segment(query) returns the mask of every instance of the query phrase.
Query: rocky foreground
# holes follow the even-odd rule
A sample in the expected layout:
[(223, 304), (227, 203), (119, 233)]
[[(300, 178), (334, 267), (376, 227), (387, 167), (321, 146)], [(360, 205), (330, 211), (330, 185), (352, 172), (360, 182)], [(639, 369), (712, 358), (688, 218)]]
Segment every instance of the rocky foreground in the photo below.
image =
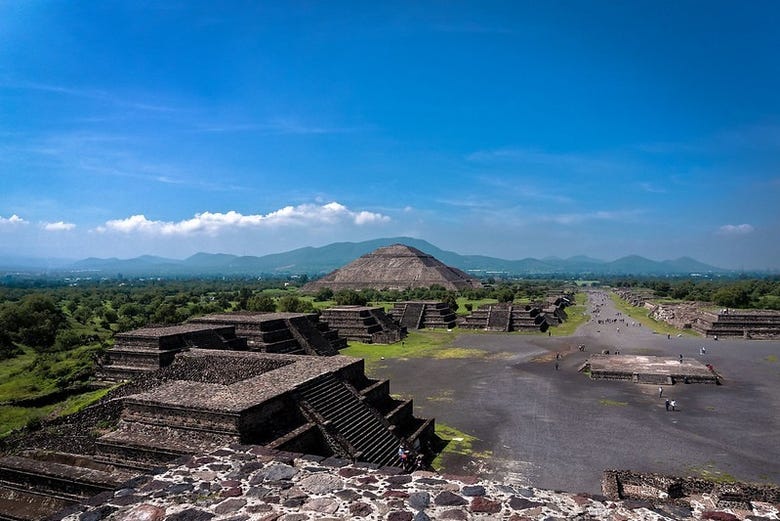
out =
[(758, 521), (780, 518), (779, 504), (752, 501), (739, 508), (718, 508), (714, 497), (703, 494), (672, 503), (610, 500), (602, 496), (564, 493), (482, 481), (475, 477), (453, 476), (420, 471), (408, 475), (396, 468), (351, 465), (342, 460), (277, 452), (260, 447), (235, 445), (204, 456), (187, 457), (177, 466), (156, 475), (138, 478), (117, 491), (100, 494), (83, 505), (73, 507), (55, 518), (70, 521), (120, 520), (125, 521), (235, 521), (380, 520), (397, 521), (454, 520), (495, 520), (518, 521), (525, 520), (592, 519), (620, 521), (697, 519)]

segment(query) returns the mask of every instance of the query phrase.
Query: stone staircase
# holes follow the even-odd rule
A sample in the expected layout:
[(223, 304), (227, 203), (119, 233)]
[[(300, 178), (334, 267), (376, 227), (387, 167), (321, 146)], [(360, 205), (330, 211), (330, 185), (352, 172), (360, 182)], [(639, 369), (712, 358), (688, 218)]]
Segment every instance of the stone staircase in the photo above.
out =
[(302, 399), (318, 416), (326, 431), (342, 448), (351, 459), (387, 466), (397, 462), (397, 449), (401, 441), (394, 433), (389, 423), (370, 407), (351, 388), (330, 373), (319, 378), (302, 384), (298, 389)]
[(404, 303), (404, 308), (399, 321), (401, 325), (409, 329), (419, 329), (423, 319), (423, 314), (425, 310), (425, 305), (421, 303), (411, 302)]
[(510, 331), (511, 306), (504, 307), (500, 306), (493, 306), (490, 310), (488, 317), (487, 325), (486, 329), (493, 331)]
[(413, 329), (434, 328), (453, 329), (456, 325), (456, 315), (445, 302), (433, 301), (408, 301), (404, 302), (397, 302), (389, 312), (390, 316), (408, 330)]

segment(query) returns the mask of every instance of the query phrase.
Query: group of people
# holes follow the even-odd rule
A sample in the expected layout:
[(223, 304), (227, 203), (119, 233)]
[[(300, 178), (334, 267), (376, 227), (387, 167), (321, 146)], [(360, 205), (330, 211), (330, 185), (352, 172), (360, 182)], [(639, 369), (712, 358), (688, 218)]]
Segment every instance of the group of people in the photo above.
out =
[(401, 468), (409, 472), (426, 468), (424, 460), (424, 456), (422, 451), (414, 451), (406, 442), (402, 442), (399, 446), (398, 451), (398, 455)]
[[(676, 400), (666, 398), (665, 403), (665, 407), (667, 411), (672, 410), (670, 411), (675, 411), (677, 405)], [(663, 387), (659, 386), (658, 391), (659, 389), (659, 397), (660, 399), (663, 395)]]

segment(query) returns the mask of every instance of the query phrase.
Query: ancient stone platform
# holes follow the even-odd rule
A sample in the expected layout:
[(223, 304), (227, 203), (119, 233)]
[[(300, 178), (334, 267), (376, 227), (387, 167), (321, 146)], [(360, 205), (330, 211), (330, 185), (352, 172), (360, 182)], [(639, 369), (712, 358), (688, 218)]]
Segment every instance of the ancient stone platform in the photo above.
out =
[(736, 337), (760, 339), (767, 339), (780, 338), (780, 312), (767, 310), (742, 310), (724, 309), (718, 312), (701, 312), (692, 325), (693, 329), (707, 337)]
[[(550, 325), (546, 314), (541, 308), (528, 305), (516, 305), (502, 303), (498, 304), (485, 304), (474, 310), (468, 315), (458, 320), (458, 327), (466, 329), (477, 329), (489, 331), (537, 331), (546, 332)], [(554, 323), (559, 324), (557, 316)]]
[(269, 313), (237, 312), (231, 313), (212, 314), (191, 319), (190, 323), (217, 327), (231, 326), (235, 328), (236, 335), (246, 339), (249, 350), (273, 353), (304, 354), (326, 356), (333, 355), (346, 346), (346, 339), (324, 322), (320, 321), (318, 315), (313, 313)]
[(437, 301), (405, 301), (395, 303), (390, 313), (393, 319), (408, 330), (413, 329), (436, 328), (451, 329), (456, 326), (456, 315), (446, 303)]
[(719, 383), (719, 376), (707, 366), (695, 359), (685, 357), (681, 362), (679, 358), (641, 355), (601, 355), (595, 354), (590, 356), (581, 370), (589, 370), (591, 379), (602, 379), (629, 380), (639, 383), (658, 384), (693, 383), (706, 383), (715, 384)]
[(406, 328), (401, 326), (385, 313), (383, 308), (366, 306), (336, 306), (323, 310), (320, 319), (330, 327), (338, 330), (340, 335), (348, 339), (366, 343), (388, 344), (401, 341), (406, 335)]
[(173, 326), (142, 328), (116, 335), (114, 345), (107, 352), (98, 371), (105, 379), (117, 381), (126, 380), (142, 374), (155, 371), (172, 363), (176, 354), (190, 348), (198, 348), (224, 350), (246, 350), (247, 341), (236, 336), (234, 327), (223, 325), (216, 326), (192, 323)]

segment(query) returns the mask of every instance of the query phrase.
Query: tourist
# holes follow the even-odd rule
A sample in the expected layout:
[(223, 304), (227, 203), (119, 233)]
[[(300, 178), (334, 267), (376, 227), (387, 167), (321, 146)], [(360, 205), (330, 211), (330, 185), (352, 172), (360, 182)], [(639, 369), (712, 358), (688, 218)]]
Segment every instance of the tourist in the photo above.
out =
[(658, 391), (659, 389), (659, 398), (662, 397), (663, 392), (663, 388), (659, 386)]
[(665, 401), (666, 412), (667, 411), (669, 411), (670, 407), (670, 403), (671, 403), (669, 399), (667, 398)]
[(671, 400), (670, 404), (672, 412), (673, 411), (675, 411), (676, 405), (676, 400)]
[(681, 353), (679, 356), (679, 361), (681, 365), (683, 362), (683, 356)]

